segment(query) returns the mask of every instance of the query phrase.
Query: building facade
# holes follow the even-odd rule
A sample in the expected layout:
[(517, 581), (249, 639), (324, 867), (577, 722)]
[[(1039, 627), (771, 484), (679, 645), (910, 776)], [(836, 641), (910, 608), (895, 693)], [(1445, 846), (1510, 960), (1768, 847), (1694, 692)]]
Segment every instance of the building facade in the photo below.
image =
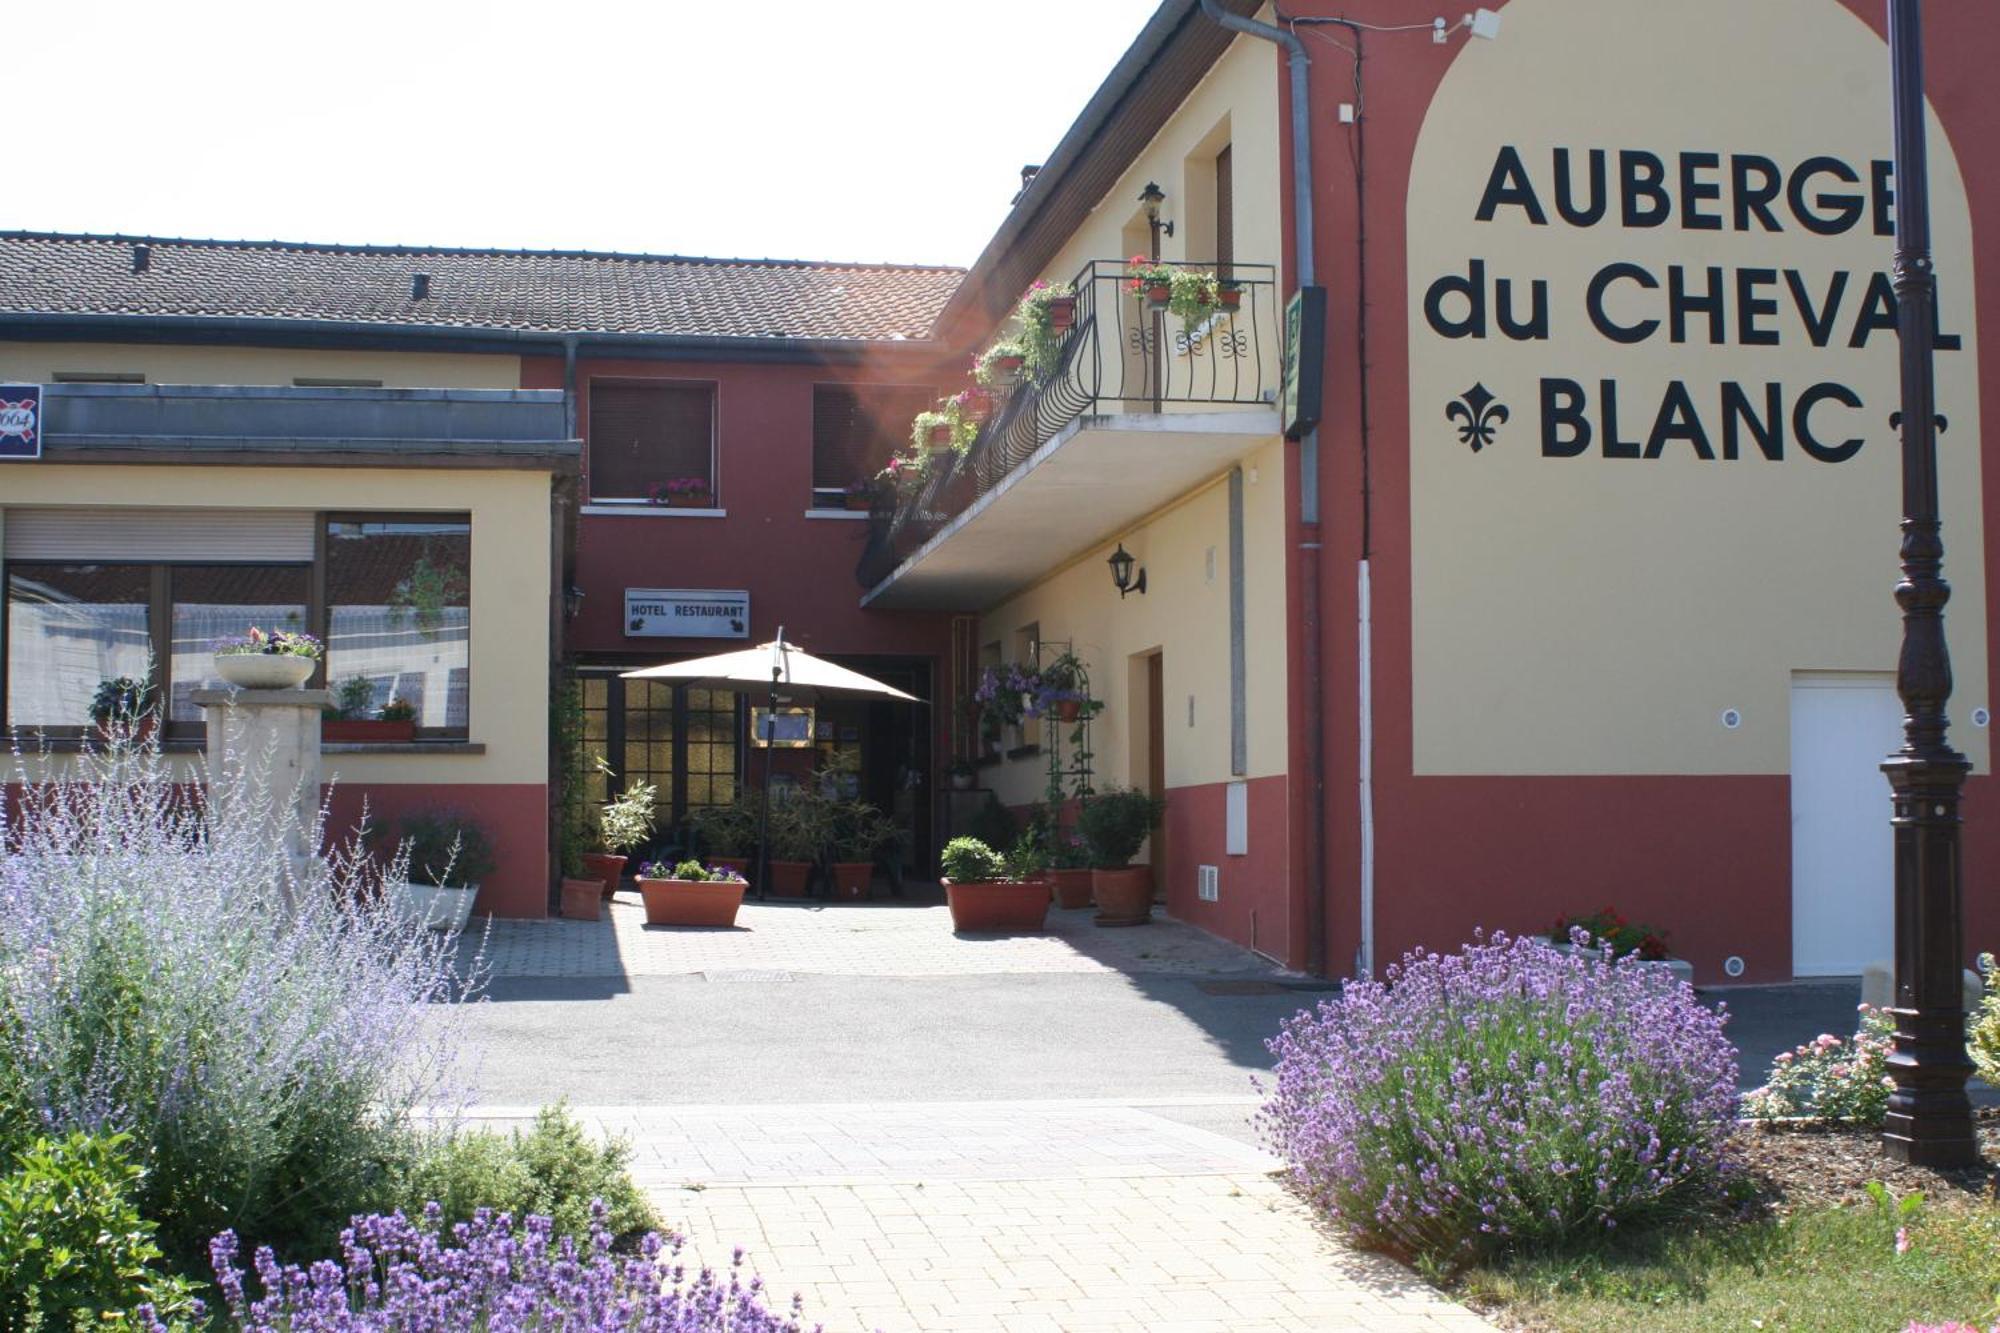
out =
[[(1887, 52), (1879, 6), (1859, 1), (1510, 0), (1436, 31), (1385, 0), (1256, 7), (1250, 0), (1166, 0), (1031, 179), (971, 270), (289, 247), (285, 284), (256, 285), (222, 248), (70, 238), (0, 237), (0, 380), (137, 372), (152, 382), (414, 384), (560, 391), (582, 456), (549, 617), (585, 687), (590, 740), (612, 761), (604, 793), (637, 776), (661, 783), (674, 819), (737, 788), (748, 741), (740, 704), (620, 681), (617, 670), (775, 633), (909, 688), (929, 709), (826, 716), (787, 776), (854, 754), (857, 790), (902, 820), (919, 869), (955, 819), (939, 778), (956, 758), (1005, 806), (1071, 814), (1084, 789), (1130, 783), (1164, 797), (1169, 815), (1147, 852), (1170, 912), (1294, 966), (1335, 975), (1609, 906), (1660, 928), (1703, 983), (1851, 972), (1889, 953), (1889, 832), (1880, 758), (1896, 746), (1897, 404)], [(1979, 451), (1982, 390), (2000, 378), (1979, 334), (2000, 293), (1976, 243), (2000, 216), (2000, 170), (1979, 152), (2000, 114), (1983, 85), (2000, 40), (1966, 12), (1930, 14), (1931, 198), (1940, 289), (1938, 376), (1955, 741), (1970, 759), (1964, 880), (1972, 946), (2000, 938), (1990, 752), (1991, 487)], [(1036, 280), (1072, 285), (1076, 312), (1045, 366), (1007, 387), (965, 451), (865, 512), (845, 497), (905, 441), (912, 413), (965, 387), (965, 358), (1019, 331), (1015, 304)], [(1086, 666), (1094, 710), (1079, 724), (1032, 718), (994, 733), (972, 699), (984, 667), (1044, 665), (1066, 653)], [(1231, 299), (1154, 306), (1153, 263), (1210, 276)]]

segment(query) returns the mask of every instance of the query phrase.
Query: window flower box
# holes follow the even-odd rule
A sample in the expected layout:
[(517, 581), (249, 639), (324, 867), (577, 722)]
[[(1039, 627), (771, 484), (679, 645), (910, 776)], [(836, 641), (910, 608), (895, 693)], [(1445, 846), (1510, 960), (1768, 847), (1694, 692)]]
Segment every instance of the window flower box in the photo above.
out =
[(322, 741), (328, 743), (409, 743), (415, 740), (415, 720), (410, 718), (395, 720), (373, 719), (345, 719), (328, 717), (322, 719)]

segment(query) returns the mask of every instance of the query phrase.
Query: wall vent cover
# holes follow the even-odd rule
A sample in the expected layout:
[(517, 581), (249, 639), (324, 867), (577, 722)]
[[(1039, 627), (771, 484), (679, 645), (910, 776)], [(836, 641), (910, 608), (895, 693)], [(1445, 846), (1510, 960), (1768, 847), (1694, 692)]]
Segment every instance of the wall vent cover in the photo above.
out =
[(1197, 895), (1199, 900), (1209, 902), (1219, 901), (1219, 872), (1217, 866), (1204, 864), (1197, 867)]

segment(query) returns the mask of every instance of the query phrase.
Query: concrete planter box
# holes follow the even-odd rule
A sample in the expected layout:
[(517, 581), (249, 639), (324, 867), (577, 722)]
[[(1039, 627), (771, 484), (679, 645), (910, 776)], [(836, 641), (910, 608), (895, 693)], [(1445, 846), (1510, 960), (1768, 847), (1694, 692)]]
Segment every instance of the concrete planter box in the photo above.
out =
[[(1641, 967), (1665, 969), (1677, 979), (1691, 987), (1693, 986), (1693, 972), (1691, 964), (1682, 959), (1670, 958), (1663, 960), (1638, 960)], [(1561, 953), (1570, 954), (1585, 952), (1574, 945), (1566, 943), (1558, 944), (1551, 942), (1551, 947)], [(1587, 952), (1598, 954), (1598, 950), (1592, 949)]]
[(478, 885), (456, 886), (434, 886), (405, 881), (388, 885), (385, 890), (392, 908), (403, 920), (428, 929), (456, 935), (467, 925), (478, 891)]
[(290, 654), (261, 653), (217, 653), (213, 658), (216, 674), (228, 684), (245, 689), (297, 689), (311, 676), (317, 664), (315, 659)]

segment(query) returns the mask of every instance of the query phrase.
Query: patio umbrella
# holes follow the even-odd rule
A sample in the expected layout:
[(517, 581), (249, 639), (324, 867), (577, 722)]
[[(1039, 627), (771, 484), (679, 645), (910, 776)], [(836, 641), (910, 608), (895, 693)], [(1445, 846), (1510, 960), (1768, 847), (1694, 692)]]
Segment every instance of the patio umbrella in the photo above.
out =
[(882, 682), (814, 656), (784, 641), (782, 626), (773, 641), (756, 647), (622, 673), (625, 678), (662, 679), (685, 685), (746, 693), (761, 687), (766, 693), (763, 799), (759, 806), (758, 897), (765, 896), (769, 868), (768, 829), (772, 741), (774, 736), (776, 711), (781, 702), (814, 701), (821, 699), (878, 698), (923, 703), (914, 696)]

